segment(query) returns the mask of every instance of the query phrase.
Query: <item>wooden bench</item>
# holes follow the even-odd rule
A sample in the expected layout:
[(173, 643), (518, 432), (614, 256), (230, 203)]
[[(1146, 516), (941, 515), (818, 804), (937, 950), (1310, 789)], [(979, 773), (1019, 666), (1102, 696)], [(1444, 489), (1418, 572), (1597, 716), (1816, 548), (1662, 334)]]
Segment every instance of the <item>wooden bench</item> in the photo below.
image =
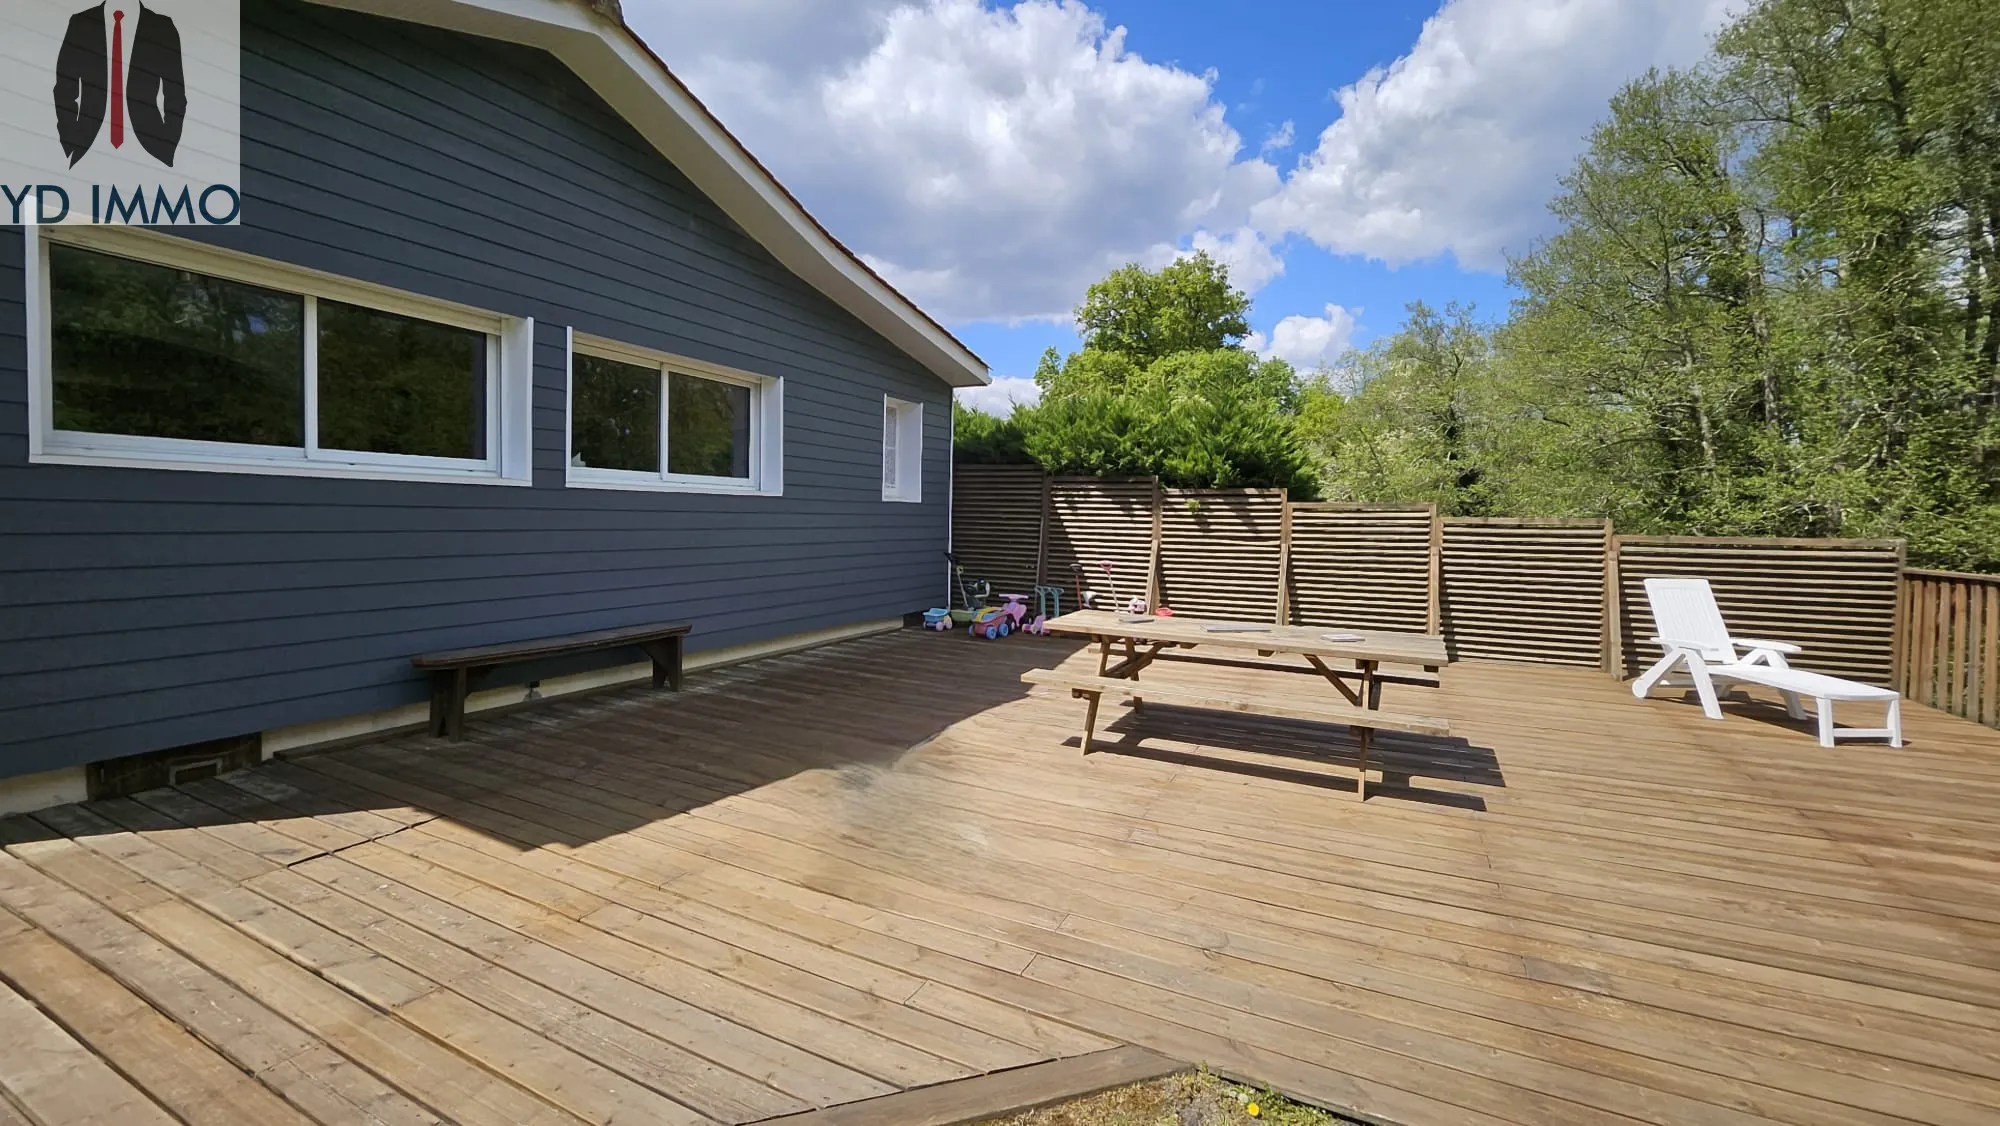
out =
[(617, 648), (640, 648), (652, 659), (654, 688), (665, 685), (678, 692), (683, 682), (683, 639), (692, 627), (687, 623), (669, 623), (594, 631), (585, 633), (425, 654), (412, 658), (413, 667), (431, 674), (430, 734), (462, 740), (466, 697), (479, 680), (494, 669), (538, 659)]
[(1263, 671), (1327, 676), (1354, 681), (1367, 681), (1370, 686), (1369, 708), (1379, 707), (1382, 685), (1393, 684), (1429, 688), (1439, 688), (1442, 676), (1434, 669), (1378, 668), (1368, 677), (1360, 669), (1316, 668), (1310, 664), (1288, 662), (1267, 656), (1258, 658), (1220, 658), (1162, 651), (1155, 659), (1159, 661), (1203, 664)]
[(1345, 725), (1356, 732), (1359, 749), (1357, 795), (1365, 800), (1368, 749), (1375, 730), (1394, 730), (1427, 735), (1449, 735), (1449, 723), (1444, 719), (1303, 699), (1295, 694), (1267, 694), (1197, 688), (1059, 670), (1035, 669), (1022, 673), (1023, 683), (1069, 689), (1073, 696), (1088, 701), (1081, 750), (1089, 754), (1101, 699), (1108, 695), (1116, 699), (1150, 700), (1204, 709)]

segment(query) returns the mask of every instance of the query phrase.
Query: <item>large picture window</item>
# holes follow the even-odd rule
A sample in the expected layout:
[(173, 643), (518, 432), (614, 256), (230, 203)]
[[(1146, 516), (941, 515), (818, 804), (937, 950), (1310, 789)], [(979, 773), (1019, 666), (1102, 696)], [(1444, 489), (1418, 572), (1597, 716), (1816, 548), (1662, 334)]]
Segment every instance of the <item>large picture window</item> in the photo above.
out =
[(569, 484), (577, 486), (776, 494), (782, 487), (782, 382), (591, 338), (579, 337), (573, 342), (571, 359)]
[(30, 386), (37, 418), (32, 454), (37, 460), (272, 472), (526, 483), (526, 344), (532, 325), (221, 251), (146, 231), (37, 232), (30, 279), (35, 377)]

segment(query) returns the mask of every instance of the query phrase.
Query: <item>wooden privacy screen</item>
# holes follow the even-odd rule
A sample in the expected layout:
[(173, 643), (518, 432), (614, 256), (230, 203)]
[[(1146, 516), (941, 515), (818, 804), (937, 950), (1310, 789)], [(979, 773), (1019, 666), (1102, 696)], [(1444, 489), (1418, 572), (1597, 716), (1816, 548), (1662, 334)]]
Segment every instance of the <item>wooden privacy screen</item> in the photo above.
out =
[(1046, 477), (1034, 466), (962, 465), (953, 467), (952, 544), (970, 580), (989, 579), (995, 591), (1030, 593), (1037, 580), (1041, 561)]
[(1902, 553), (1900, 541), (1741, 539), (1619, 536), (1616, 547), (1622, 614), (1619, 642), (1626, 676), (1636, 675), (1660, 656), (1660, 647), (1648, 640), (1655, 634), (1642, 580), (1659, 575), (1708, 578), (1733, 636), (1788, 641), (1803, 646), (1804, 652), (1791, 660), (1800, 667), (1887, 686), (1894, 682), (1894, 654)]
[(1279, 608), (1283, 533), (1287, 493), (1283, 490), (1246, 490), (1164, 489), (1161, 504), (1160, 601), (1177, 612), (1203, 617), (1276, 622)]
[[(1043, 575), (1044, 582), (1074, 590), (1072, 563), (1082, 563), (1084, 589), (1110, 595), (1113, 585), (1122, 597), (1143, 596), (1151, 600), (1156, 593), (1159, 487), (1155, 478), (1055, 478), (1051, 478)], [(1113, 582), (1108, 582), (1100, 563), (1108, 560), (1114, 564)]]
[[(1064, 609), (1074, 609), (1072, 563), (1081, 563), (1086, 590), (1111, 594), (1101, 563), (1112, 561), (1117, 592), (1196, 616), (1442, 634), (1453, 658), (1504, 659), (1601, 667), (1633, 677), (1660, 655), (1642, 586), (1648, 576), (1697, 576), (1709, 579), (1733, 633), (1800, 643), (1799, 666), (1889, 686), (1921, 701), (1993, 724), (2000, 719), (2000, 578), (1915, 571), (1905, 591), (1899, 541), (1808, 540), (1614, 536), (1602, 521), (1436, 518), (1433, 507), (1289, 503), (1283, 490), (1163, 489), (1155, 478), (1044, 477), (1034, 466), (956, 466), (952, 538), (970, 577), (991, 579), (996, 591), (1027, 593), (1037, 581), (1064, 588)], [(1907, 594), (1907, 614), (1899, 618), (1898, 597)]]
[(1606, 574), (1609, 527), (1605, 522), (1448, 518), (1442, 521), (1442, 622), (1448, 649), (1454, 659), (1485, 658), (1605, 667), (1608, 660), (1605, 650), (1608, 589)]
[(1427, 633), (1435, 631), (1433, 545), (1434, 508), (1430, 506), (1372, 506), (1301, 503), (1291, 505), (1286, 598), (1291, 623)]
[(1897, 686), (1902, 694), (1916, 701), (1992, 726), (2000, 726), (2000, 576), (1927, 571), (1906, 571), (1904, 580), (1903, 627), (1900, 639), (1901, 682)]

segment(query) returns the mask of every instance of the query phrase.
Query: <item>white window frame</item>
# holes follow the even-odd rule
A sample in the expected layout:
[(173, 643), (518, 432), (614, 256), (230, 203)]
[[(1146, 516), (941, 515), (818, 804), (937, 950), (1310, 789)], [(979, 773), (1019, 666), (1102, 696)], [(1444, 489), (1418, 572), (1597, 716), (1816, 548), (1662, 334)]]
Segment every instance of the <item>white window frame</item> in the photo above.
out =
[[(918, 503), (922, 502), (923, 424), (924, 405), (919, 402), (900, 399), (885, 394), (883, 405), (883, 429), (882, 498), (885, 502)], [(891, 485), (889, 479), (892, 433), (894, 437), (894, 459), (895, 484)]]
[[(783, 380), (577, 332), (572, 328), (569, 334), (564, 457), (566, 486), (574, 488), (724, 494), (767, 497), (783, 496)], [(574, 466), (574, 358), (580, 354), (658, 370), (660, 382), (659, 472)], [(741, 478), (669, 473), (670, 373), (742, 386), (750, 389), (749, 478)]]
[[(523, 486), (531, 485), (532, 319), (509, 317), (131, 227), (26, 225), (29, 364), (30, 463)], [(49, 271), (49, 246), (59, 244), (300, 296), (304, 306), (302, 377), (304, 445), (296, 447), (57, 430), (54, 424), (52, 352), (53, 299)], [(325, 449), (318, 444), (317, 347), (318, 301), (329, 300), (483, 333), (487, 340), (486, 458), (466, 459)]]

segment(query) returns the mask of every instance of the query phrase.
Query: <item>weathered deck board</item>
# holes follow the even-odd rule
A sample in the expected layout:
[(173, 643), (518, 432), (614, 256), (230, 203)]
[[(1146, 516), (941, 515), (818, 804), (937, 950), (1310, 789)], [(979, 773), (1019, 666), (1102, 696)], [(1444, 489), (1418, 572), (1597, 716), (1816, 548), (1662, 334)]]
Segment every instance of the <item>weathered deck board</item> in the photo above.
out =
[[(37, 1063), (0, 1069), (0, 1110), (65, 1124), (168, 1111), (189, 1122), (259, 1120), (750, 1122), (880, 1097), (1132, 1044), (1393, 1123), (1902, 1125), (1990, 1123), (2000, 1098), (2000, 734), (1912, 705), (1904, 750), (1850, 742), (1825, 751), (1773, 701), (1734, 701), (1720, 724), (1680, 700), (1634, 701), (1622, 685), (1586, 670), (1454, 665), (1437, 691), (1392, 686), (1387, 705), (1448, 717), (1452, 739), (1384, 734), (1370, 756), (1388, 783), (1356, 804), (1346, 730), (1170, 708), (1111, 709), (1100, 754), (1078, 754), (1081, 703), (1019, 686), (1019, 671), (1073, 654), (1071, 643), (903, 633), (696, 677), (679, 696), (626, 691), (470, 724), (464, 744), (401, 737), (185, 787), (0, 822), (0, 998)], [(51, 1085), (50, 1060), (112, 1079), (91, 1091)], [(1169, 665), (1146, 678), (1268, 678), (1279, 674)]]

